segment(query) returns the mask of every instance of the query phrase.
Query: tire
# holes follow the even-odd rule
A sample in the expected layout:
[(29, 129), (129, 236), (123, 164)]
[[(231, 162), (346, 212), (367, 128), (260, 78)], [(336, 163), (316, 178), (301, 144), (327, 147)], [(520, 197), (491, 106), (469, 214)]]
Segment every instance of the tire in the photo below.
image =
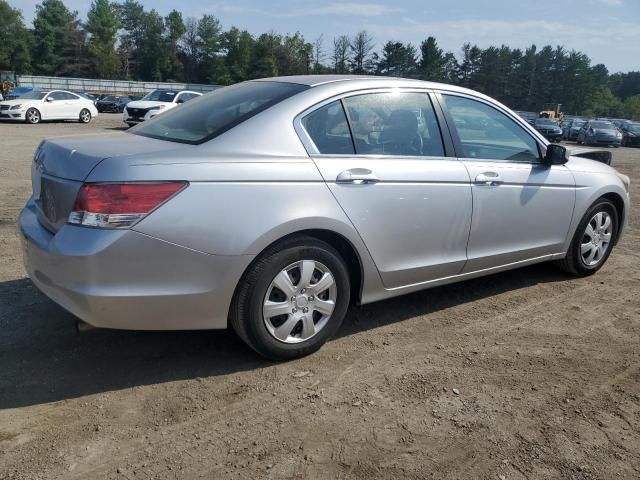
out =
[(41, 113), (35, 108), (29, 108), (25, 114), (25, 119), (27, 123), (32, 124), (36, 124), (40, 123), (41, 119)]
[(86, 124), (90, 122), (92, 118), (91, 112), (87, 109), (83, 109), (80, 111), (79, 118), (79, 122), (82, 123)]
[[(249, 268), (239, 283), (230, 311), (230, 324), (239, 337), (259, 354), (271, 360), (287, 360), (304, 356), (316, 351), (329, 339), (335, 335), (344, 320), (350, 301), (350, 278), (345, 262), (337, 251), (328, 244), (310, 236), (295, 236), (269, 248)], [(264, 305), (268, 302), (279, 309), (272, 312), (275, 316), (264, 313)], [(303, 274), (311, 278), (310, 282), (304, 282)], [(313, 286), (319, 284), (322, 290), (315, 291)], [(332, 305), (334, 305), (327, 315), (326, 308)], [(308, 291), (303, 289), (303, 281)], [(282, 291), (277, 285), (283, 285)], [(323, 309), (324, 313), (315, 309)]]
[[(580, 277), (591, 275), (598, 271), (606, 262), (616, 242), (619, 222), (618, 212), (612, 202), (606, 199), (602, 198), (598, 200), (588, 209), (577, 228), (568, 250), (565, 258), (557, 262), (557, 265), (566, 272), (572, 275)], [(594, 220), (597, 214), (604, 214), (609, 217), (611, 222), (610, 227), (604, 231), (609, 232), (610, 237), (602, 253), (594, 258), (595, 263), (589, 264), (582, 255), (589, 255), (593, 249), (582, 254), (582, 247), (592, 243), (584, 241), (594, 237), (587, 232), (588, 226), (597, 233), (597, 228), (594, 229)], [(602, 245), (607, 237), (599, 233), (598, 239), (603, 239)]]

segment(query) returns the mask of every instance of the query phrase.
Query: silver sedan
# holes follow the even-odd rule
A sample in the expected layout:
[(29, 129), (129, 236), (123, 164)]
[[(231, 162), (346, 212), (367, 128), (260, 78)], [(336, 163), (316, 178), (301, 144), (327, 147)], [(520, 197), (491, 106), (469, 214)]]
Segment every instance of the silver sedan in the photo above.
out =
[(364, 304), (427, 288), (551, 260), (573, 275), (588, 276), (601, 268), (622, 234), (629, 211), (628, 178), (609, 166), (611, 153), (584, 149), (572, 151), (551, 143), (507, 107), (477, 92), (447, 85), (378, 77), (306, 76), (251, 81), (217, 90), (126, 132), (45, 140), (37, 149), (32, 164), (33, 194), (20, 216), (25, 264), (31, 279), (46, 295), (91, 326), (124, 329), (222, 329), (230, 325), (247, 344), (264, 356), (284, 360), (313, 352), (338, 331), (350, 304)]

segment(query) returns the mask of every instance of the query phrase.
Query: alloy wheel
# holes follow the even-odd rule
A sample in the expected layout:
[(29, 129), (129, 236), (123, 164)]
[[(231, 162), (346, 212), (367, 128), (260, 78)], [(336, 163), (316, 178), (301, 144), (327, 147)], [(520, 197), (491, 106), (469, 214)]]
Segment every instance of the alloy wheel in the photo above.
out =
[(262, 309), (264, 324), (271, 335), (280, 342), (291, 344), (303, 342), (310, 339), (319, 332), (327, 325), (336, 306), (337, 294), (336, 282), (333, 273), (323, 264), (314, 260), (301, 260), (286, 267), (277, 274), (267, 289)]
[(581, 244), (581, 257), (584, 264), (590, 267), (594, 266), (601, 262), (610, 247), (612, 238), (613, 224), (611, 217), (606, 211), (599, 211), (591, 218), (586, 227)]
[(40, 115), (38, 111), (34, 109), (29, 109), (26, 114), (26, 118), (28, 122), (34, 124), (39, 122), (40, 120)]
[(80, 120), (84, 123), (88, 123), (91, 119), (91, 115), (89, 111), (85, 109), (86, 110), (82, 110), (80, 114)]

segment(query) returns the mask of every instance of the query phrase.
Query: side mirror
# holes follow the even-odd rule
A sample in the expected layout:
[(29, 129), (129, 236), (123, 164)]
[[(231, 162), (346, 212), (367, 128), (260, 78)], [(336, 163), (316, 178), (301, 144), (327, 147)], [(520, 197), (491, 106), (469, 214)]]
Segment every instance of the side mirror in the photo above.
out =
[(53, 98), (49, 97), (47, 97), (46, 100), (48, 102), (53, 102), (54, 100)]
[(544, 163), (549, 166), (556, 165), (561, 165), (565, 164), (569, 160), (566, 156), (567, 150), (564, 146), (557, 144), (549, 144), (547, 146), (546, 153), (543, 159)]
[(182, 104), (186, 102), (182, 99), (178, 99), (176, 103), (178, 104)]

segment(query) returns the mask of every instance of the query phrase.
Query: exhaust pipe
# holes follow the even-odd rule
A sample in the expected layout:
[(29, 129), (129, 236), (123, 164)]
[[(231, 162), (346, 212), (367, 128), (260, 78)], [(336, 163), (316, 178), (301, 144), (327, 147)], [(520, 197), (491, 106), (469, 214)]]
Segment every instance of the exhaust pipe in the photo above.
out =
[(84, 332), (90, 331), (95, 329), (97, 328), (81, 320), (76, 320), (75, 327), (76, 327), (76, 331), (78, 334)]

